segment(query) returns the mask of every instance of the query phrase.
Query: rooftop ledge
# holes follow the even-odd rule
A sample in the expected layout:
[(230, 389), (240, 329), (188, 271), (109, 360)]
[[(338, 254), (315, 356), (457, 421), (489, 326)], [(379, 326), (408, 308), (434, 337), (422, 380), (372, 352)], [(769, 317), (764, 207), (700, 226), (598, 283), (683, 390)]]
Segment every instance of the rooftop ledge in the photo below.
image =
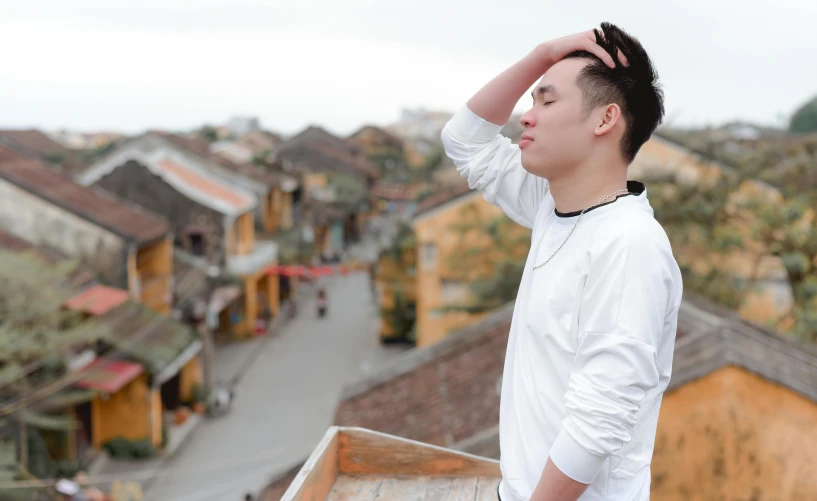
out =
[(280, 501), (335, 500), (348, 499), (364, 500), (387, 499), (397, 501), (423, 499), (428, 501), (458, 499), (495, 501), (501, 474), (498, 461), (361, 428), (332, 426), (325, 434), (282, 497)]

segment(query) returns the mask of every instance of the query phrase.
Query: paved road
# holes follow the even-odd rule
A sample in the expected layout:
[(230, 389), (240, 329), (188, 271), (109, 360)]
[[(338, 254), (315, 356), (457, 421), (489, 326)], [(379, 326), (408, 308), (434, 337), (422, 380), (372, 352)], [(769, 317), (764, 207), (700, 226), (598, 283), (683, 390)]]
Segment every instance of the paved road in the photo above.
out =
[[(146, 492), (146, 501), (240, 501), (246, 492), (258, 493), (272, 475), (285, 469), (309, 454), (331, 424), (341, 389), (405, 350), (396, 346), (382, 347), (377, 340), (377, 310), (373, 302), (366, 273), (360, 272), (352, 275), (324, 278), (330, 309), (327, 319), (317, 319), (312, 297), (299, 307), (299, 315), (277, 336), (266, 343), (254, 345), (261, 350), (246, 370), (236, 390), (236, 398), (230, 415), (205, 421), (166, 467), (170, 475), (154, 483)], [(221, 367), (235, 367), (235, 362), (225, 361)], [(233, 349), (231, 357), (248, 349)]]

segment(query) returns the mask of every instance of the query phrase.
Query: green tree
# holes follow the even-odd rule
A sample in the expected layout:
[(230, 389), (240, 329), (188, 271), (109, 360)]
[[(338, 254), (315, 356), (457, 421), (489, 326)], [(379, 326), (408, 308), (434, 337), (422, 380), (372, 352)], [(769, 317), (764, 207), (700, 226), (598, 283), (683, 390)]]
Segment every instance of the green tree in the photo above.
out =
[(503, 214), (492, 216), (483, 215), (476, 204), (471, 203), (463, 208), (458, 222), (449, 228), (458, 235), (457, 250), (450, 256), (449, 267), (452, 274), (460, 280), (469, 283), (470, 297), (465, 303), (446, 306), (440, 311), (462, 311), (473, 313), (489, 311), (515, 300), (523, 272), (526, 258), (530, 243), (530, 232), (515, 223)]
[[(817, 140), (762, 140), (747, 144), (730, 158), (731, 164), (715, 182), (681, 183), (672, 178), (650, 182), (650, 198), (657, 218), (665, 228), (675, 248), (681, 250), (679, 262), (684, 273), (685, 288), (733, 308), (740, 306), (756, 284), (761, 263), (768, 257), (777, 258), (785, 271), (794, 301), (790, 311), (772, 322), (772, 327), (784, 332), (790, 332), (805, 340), (814, 341), (817, 333), (817, 248), (817, 233), (814, 222), (817, 205)], [(724, 256), (737, 250), (753, 253), (753, 265), (748, 277), (736, 277), (729, 273), (724, 265)]]
[(366, 157), (379, 168), (381, 179), (399, 183), (407, 183), (412, 181), (414, 175), (413, 170), (408, 164), (404, 154), (401, 150), (395, 149), (390, 149), (371, 153)]
[(64, 308), (65, 302), (77, 293), (70, 285), (70, 277), (77, 263), (66, 261), (51, 265), (32, 253), (17, 253), (0, 251), (0, 397), (7, 408), (13, 411), (7, 418), (0, 418), (0, 428), (15, 428), (19, 430), (21, 447), (19, 453), (22, 471), (27, 471), (29, 464), (29, 444), (39, 444), (29, 434), (28, 425), (53, 429), (72, 425), (64, 420), (39, 413), (36, 406), (15, 408), (13, 402), (36, 387), (43, 387), (65, 374), (65, 361), (70, 351), (82, 348), (98, 339), (103, 331), (97, 324), (83, 319), (80, 313)]
[(358, 209), (368, 196), (366, 189), (360, 179), (353, 175), (342, 173), (333, 173), (328, 175), (327, 184), (333, 188), (335, 196), (332, 204), (349, 211)]
[(817, 132), (817, 96), (816, 96), (798, 108), (792, 116), (790, 121), (789, 130), (794, 133), (802, 133)]
[(198, 137), (207, 141), (211, 143), (218, 141), (219, 139), (217, 131), (213, 126), (207, 125), (203, 125), (197, 132)]

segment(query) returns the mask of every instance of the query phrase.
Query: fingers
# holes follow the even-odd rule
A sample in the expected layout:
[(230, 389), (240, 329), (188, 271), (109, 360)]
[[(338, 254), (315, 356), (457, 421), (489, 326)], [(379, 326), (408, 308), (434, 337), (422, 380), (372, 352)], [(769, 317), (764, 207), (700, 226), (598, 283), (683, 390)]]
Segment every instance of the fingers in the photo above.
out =
[[(594, 29), (587, 32), (587, 39), (591, 41), (591, 47), (585, 46), (585, 49), (602, 59), (606, 64), (612, 68), (616, 68), (616, 64), (613, 59), (606, 50), (600, 46), (600, 42), (605, 42), (603, 30)], [(629, 62), (627, 58), (619, 48), (616, 47), (617, 57), (622, 66), (629, 67)]]
[(625, 55), (624, 55), (620, 49), (617, 49), (617, 53), (619, 61), (620, 61), (623, 66), (627, 67), (629, 66), (629, 62)]
[(607, 51), (599, 45), (593, 41), (587, 40), (584, 44), (584, 49), (600, 58), (605, 64), (614, 69), (616, 65), (613, 59)]

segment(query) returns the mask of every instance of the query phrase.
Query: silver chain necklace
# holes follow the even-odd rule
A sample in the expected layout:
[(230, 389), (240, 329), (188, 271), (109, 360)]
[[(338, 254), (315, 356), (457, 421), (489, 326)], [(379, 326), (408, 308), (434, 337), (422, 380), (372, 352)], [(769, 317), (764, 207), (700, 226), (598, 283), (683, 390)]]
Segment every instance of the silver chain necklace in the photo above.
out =
[[(558, 253), (568, 240), (578, 225), (581, 218), (586, 211), (601, 204), (611, 197), (624, 194), (629, 193), (629, 189), (625, 188), (616, 191), (608, 195), (595, 204), (582, 210), (577, 219), (576, 222), (563, 242), (545, 262), (538, 265), (534, 266), (532, 270), (535, 270), (544, 266)], [(544, 238), (544, 232), (540, 241), (540, 245)]]

